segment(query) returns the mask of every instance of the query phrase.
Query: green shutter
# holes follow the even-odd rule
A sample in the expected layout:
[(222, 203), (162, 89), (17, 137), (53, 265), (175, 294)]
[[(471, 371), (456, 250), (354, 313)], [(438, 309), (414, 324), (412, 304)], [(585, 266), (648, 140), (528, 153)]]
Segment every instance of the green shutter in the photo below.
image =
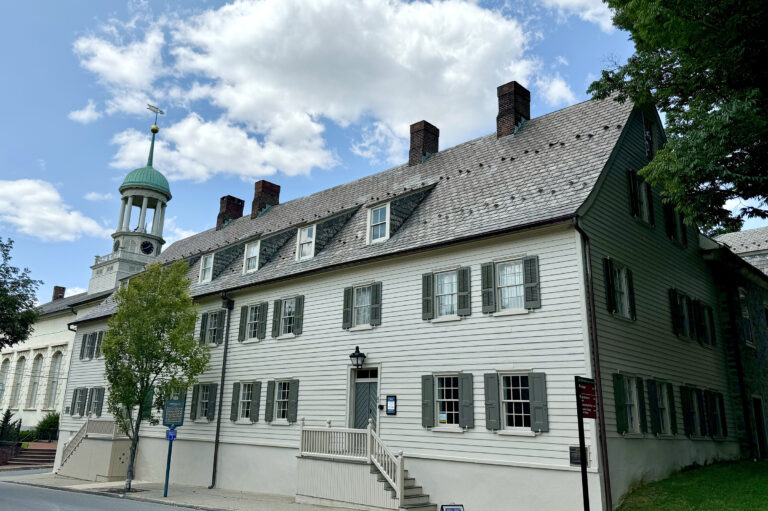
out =
[(533, 372), (529, 374), (530, 396), (531, 424), (531, 429), (536, 432), (549, 432), (547, 395), (546, 384), (546, 373)]
[(645, 396), (643, 382), (642, 378), (635, 378), (636, 387), (637, 391), (638, 411), (640, 430), (643, 434), (647, 432), (647, 422), (645, 400)]
[(238, 420), (239, 410), (239, 404), (240, 382), (235, 382), (237, 383), (233, 383), (230, 419), (232, 422), (236, 422)]
[(471, 315), (471, 272), (470, 267), (460, 267), (457, 273), (457, 315), (463, 317)]
[(646, 381), (648, 393), (648, 400), (650, 412), (651, 424), (651, 434), (659, 434), (661, 431), (661, 421), (659, 403), (659, 397), (657, 393), (657, 385), (656, 381), (650, 379)]
[(154, 394), (154, 386), (149, 386), (146, 392), (144, 401), (143, 406), (142, 420), (146, 420), (151, 419), (152, 415), (152, 409)]
[(382, 282), (374, 282), (371, 287), (371, 305), (370, 322), (371, 326), (377, 326), (381, 325), (382, 317)]
[(73, 391), (71, 404), (70, 409), (70, 415), (75, 415), (75, 409), (77, 401), (77, 396), (79, 389), (75, 388)]
[(101, 356), (101, 347), (103, 339), (104, 333), (103, 331), (99, 331), (97, 337), (95, 351), (95, 357), (98, 357), (97, 358)]
[(496, 373), (486, 373), (484, 376), (484, 391), (486, 428), (489, 430), (501, 430), (500, 392), (499, 387), (499, 375)]
[(81, 343), (80, 350), (79, 359), (82, 360), (85, 358), (85, 349), (87, 341), (87, 334), (83, 334), (81, 337)]
[(614, 396), (617, 432), (624, 435), (628, 430), (628, 420), (626, 412), (626, 404), (625, 381), (623, 375), (614, 372), (613, 377)]
[(238, 342), (242, 342), (248, 337), (247, 332), (247, 327), (249, 310), (249, 306), (242, 306), (240, 310), (240, 316), (238, 338)]
[(649, 223), (652, 227), (655, 225), (654, 204), (652, 187), (646, 180), (643, 184), (646, 188), (646, 193), (648, 205), (648, 211)]
[(670, 288), (668, 292), (670, 305), (670, 309), (672, 324), (672, 330), (675, 335), (680, 335), (682, 325), (680, 320), (681, 318), (678, 300), (677, 291), (674, 289)]
[(266, 329), (268, 313), (268, 304), (269, 303), (265, 302), (258, 305), (257, 311), (258, 315), (257, 334), (257, 339), (263, 340), (266, 336)]
[(462, 428), (474, 428), (474, 407), (473, 384), (473, 373), (459, 373), (459, 426)]
[(703, 344), (704, 334), (704, 329), (702, 323), (703, 317), (703, 311), (701, 302), (695, 298), (692, 302), (692, 309), (691, 314), (693, 327), (691, 331), (691, 337), (696, 339), (701, 344)]
[(715, 323), (712, 306), (705, 306), (704, 310), (706, 317), (705, 321), (708, 321), (708, 327), (710, 330), (710, 346), (716, 346), (716, 340), (717, 336), (716, 332), (717, 330), (717, 326)]
[(207, 420), (211, 421), (215, 419), (216, 415), (217, 392), (218, 384), (212, 383), (214, 384), (208, 384), (209, 390), (209, 400)]
[(635, 217), (639, 217), (638, 189), (638, 178), (637, 174), (635, 170), (628, 170), (627, 173), (629, 192), (629, 198), (630, 212), (631, 216)]
[(628, 302), (630, 318), (633, 320), (637, 320), (636, 311), (636, 304), (634, 288), (633, 277), (632, 271), (627, 267), (626, 272), (627, 284), (628, 288), (627, 292), (628, 296)]
[(200, 385), (196, 383), (193, 387), (192, 396), (192, 400), (190, 404), (190, 420), (195, 421), (197, 418), (197, 410)]
[(427, 273), (422, 275), (422, 320), (430, 320), (434, 318), (434, 306), (433, 273)]
[(269, 380), (267, 386), (267, 391), (265, 413), (265, 420), (268, 424), (273, 421), (274, 413), (275, 383), (275, 380)]
[(262, 385), (260, 381), (258, 381), (253, 384), (253, 389), (251, 403), (251, 414), (250, 419), (252, 423), (258, 422), (259, 418), (260, 406), (261, 391)]
[(693, 311), (694, 307), (693, 306), (693, 302), (690, 297), (686, 296), (684, 297), (688, 311), (688, 325), (689, 338), (694, 338), (695, 336), (696, 325), (695, 324), (695, 319)]
[(682, 213), (678, 213), (679, 218), (680, 230), (680, 243), (686, 248), (688, 244), (687, 231), (687, 227), (684, 221), (684, 216)]
[(229, 315), (227, 309), (220, 309), (217, 315), (217, 320), (216, 341), (215, 339), (216, 344), (220, 344), (223, 342), (224, 332), (225, 316)]
[(693, 393), (691, 388), (681, 386), (680, 389), (682, 410), (683, 414), (684, 432), (685, 435), (693, 435), (694, 430), (693, 411)]
[(293, 423), (297, 422), (298, 401), (299, 397), (299, 379), (292, 379), (289, 383), (289, 394), (288, 398), (287, 419), (288, 423)]
[(303, 295), (300, 295), (295, 298), (295, 309), (293, 329), (293, 334), (298, 335), (302, 334), (303, 328), (304, 297)]
[(672, 384), (668, 384), (667, 387), (668, 397), (667, 401), (669, 413), (670, 425), (672, 434), (676, 434), (678, 430), (677, 424), (676, 407), (674, 392), (674, 388)]
[(199, 344), (206, 344), (206, 334), (208, 317), (208, 313), (202, 313), (201, 318)]
[(671, 239), (675, 240), (677, 237), (675, 222), (674, 216), (675, 214), (674, 206), (670, 203), (663, 203), (663, 210), (665, 226), (666, 235)]
[(539, 261), (538, 256), (531, 256), (523, 258), (524, 295), (524, 309), (536, 309), (541, 307), (540, 285), (539, 278)]
[(604, 281), (605, 287), (605, 296), (607, 309), (610, 314), (616, 312), (615, 289), (613, 263), (610, 258), (604, 258), (603, 261)]
[(719, 418), (716, 412), (716, 395), (711, 391), (704, 391), (704, 398), (706, 405), (707, 426), (707, 430), (710, 437), (716, 437), (719, 427)]
[(422, 427), (427, 428), (432, 428), (435, 424), (434, 411), (435, 413), (434, 394), (434, 377), (430, 374), (428, 375), (422, 375), (421, 379), (422, 409)]
[(273, 307), (272, 333), (272, 337), (275, 338), (279, 337), (280, 333), (281, 312), (282, 300), (275, 300)]
[(353, 294), (354, 290), (352, 287), (348, 287), (343, 290), (343, 306), (342, 329), (350, 329), (352, 325), (352, 312)]
[(728, 437), (727, 416), (725, 411), (724, 398), (723, 393), (718, 393), (716, 394), (719, 405), (720, 418), (719, 416), (721, 428), (721, 432), (723, 437)]
[(495, 277), (495, 268), (494, 263), (485, 263), (481, 265), (481, 282), (482, 312), (485, 313), (492, 313), (496, 311)]

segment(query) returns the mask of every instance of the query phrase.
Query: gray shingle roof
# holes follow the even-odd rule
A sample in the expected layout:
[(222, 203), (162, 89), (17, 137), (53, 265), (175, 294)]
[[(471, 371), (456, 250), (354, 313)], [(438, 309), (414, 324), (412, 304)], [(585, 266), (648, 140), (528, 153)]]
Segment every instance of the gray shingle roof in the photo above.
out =
[(716, 241), (728, 245), (733, 252), (739, 254), (758, 251), (768, 250), (768, 226), (759, 228), (724, 234), (716, 237)]
[[(403, 165), (270, 208), (258, 218), (241, 217), (219, 231), (211, 229), (173, 243), (158, 258), (164, 263), (183, 258), (190, 260), (191, 294), (201, 296), (326, 268), (520, 228), (574, 215), (592, 190), (615, 146), (633, 108), (633, 104), (604, 100), (584, 102), (528, 121), (517, 134), (499, 139), (494, 133), (436, 153), (425, 162), (414, 166)], [(269, 262), (253, 274), (242, 275), (242, 251), (219, 276), (208, 283), (197, 283), (200, 260), (197, 256), (252, 239), (265, 238), (285, 230), (318, 221), (354, 207), (356, 211), (331, 241), (311, 260), (295, 262), (295, 233)], [(367, 206), (409, 194), (429, 186), (435, 186), (397, 232), (386, 242), (366, 245)], [(93, 318), (110, 313), (109, 308), (99, 308), (88, 315)]]
[(39, 306), (41, 315), (50, 314), (63, 311), (75, 306), (81, 305), (93, 301), (102, 299), (108, 296), (113, 292), (111, 290), (90, 294), (90, 295), (86, 292), (76, 294), (71, 296), (48, 302)]

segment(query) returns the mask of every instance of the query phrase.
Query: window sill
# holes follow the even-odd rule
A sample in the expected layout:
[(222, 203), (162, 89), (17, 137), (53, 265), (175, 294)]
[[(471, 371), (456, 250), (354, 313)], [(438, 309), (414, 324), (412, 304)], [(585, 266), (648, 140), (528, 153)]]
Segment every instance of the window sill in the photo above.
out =
[(375, 240), (370, 240), (368, 241), (368, 245), (374, 245), (385, 242), (389, 239), (388, 235), (387, 237), (381, 238), (379, 238)]
[(371, 330), (375, 327), (369, 324), (363, 324), (361, 325), (354, 326), (350, 328), (349, 329), (350, 332), (362, 331)]
[(441, 433), (464, 433), (464, 429), (458, 426), (436, 426), (432, 428), (431, 427), (431, 431)]
[(612, 314), (613, 318), (630, 323), (634, 323), (637, 321), (630, 317), (622, 315), (622, 314), (615, 312), (613, 313)]
[(35, 407), (26, 407), (22, 410), (25, 411), (37, 411), (37, 408)]
[(241, 418), (234, 422), (234, 424), (239, 425), (250, 425), (254, 423), (249, 419), (251, 418)]
[(645, 433), (633, 432), (622, 433), (623, 438), (630, 439), (642, 439), (646, 437)]
[(522, 315), (530, 313), (528, 309), (504, 309), (506, 310), (501, 310), (497, 312), (492, 313), (491, 316), (496, 317), (500, 317), (518, 315)]
[(744, 343), (746, 347), (750, 348), (754, 350), (757, 350), (756, 344), (752, 342), (748, 341), (745, 341)]
[(432, 323), (455, 322), (464, 319), (460, 316), (456, 315), (453, 315), (449, 316), (443, 316), (437, 317), (429, 321)]
[(633, 214), (633, 217), (638, 224), (645, 228), (650, 229), (654, 229), (655, 225), (656, 224), (652, 224), (648, 221), (639, 216), (634, 216)]
[(197, 424), (208, 424), (211, 422), (207, 419), (195, 419), (193, 422)]
[(293, 424), (284, 419), (280, 419), (276, 420), (273, 420), (270, 424), (270, 425), (277, 426), (290, 426)]
[(206, 345), (212, 348), (220, 345), (218, 344), (220, 343), (215, 343), (216, 342), (212, 343), (206, 343)]
[(293, 339), (297, 336), (295, 334), (291, 333), (287, 334), (285, 334), (279, 335), (276, 339), (278, 340)]
[(539, 433), (529, 429), (502, 429), (495, 432), (500, 436), (511, 436), (532, 437), (536, 437)]
[(655, 435), (658, 440), (673, 440), (677, 438), (678, 437), (674, 434), (670, 433), (659, 433)]
[(249, 338), (239, 342), (241, 343), (239, 344), (255, 344), (260, 342), (264, 339), (254, 338)]

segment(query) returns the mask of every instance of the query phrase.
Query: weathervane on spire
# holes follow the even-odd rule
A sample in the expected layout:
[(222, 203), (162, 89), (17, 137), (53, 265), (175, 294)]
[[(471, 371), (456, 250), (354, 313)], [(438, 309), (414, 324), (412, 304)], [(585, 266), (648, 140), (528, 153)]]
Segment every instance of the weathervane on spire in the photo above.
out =
[(147, 109), (155, 113), (155, 123), (151, 126), (150, 130), (152, 133), (152, 138), (150, 150), (147, 165), (147, 167), (152, 167), (153, 163), (153, 157), (155, 138), (155, 134), (159, 132), (159, 128), (157, 124), (158, 115), (163, 115), (166, 113), (155, 106), (147, 103)]

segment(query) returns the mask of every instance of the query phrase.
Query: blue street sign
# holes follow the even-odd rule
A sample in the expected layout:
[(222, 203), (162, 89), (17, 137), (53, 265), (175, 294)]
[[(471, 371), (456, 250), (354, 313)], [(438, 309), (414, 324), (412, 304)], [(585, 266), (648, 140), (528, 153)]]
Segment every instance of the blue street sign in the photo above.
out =
[(165, 402), (163, 413), (163, 425), (169, 428), (175, 428), (183, 425), (184, 419), (186, 395), (186, 392), (174, 391)]
[(166, 438), (168, 441), (172, 441), (176, 439), (177, 435), (177, 430), (173, 429), (170, 429), (166, 431)]

